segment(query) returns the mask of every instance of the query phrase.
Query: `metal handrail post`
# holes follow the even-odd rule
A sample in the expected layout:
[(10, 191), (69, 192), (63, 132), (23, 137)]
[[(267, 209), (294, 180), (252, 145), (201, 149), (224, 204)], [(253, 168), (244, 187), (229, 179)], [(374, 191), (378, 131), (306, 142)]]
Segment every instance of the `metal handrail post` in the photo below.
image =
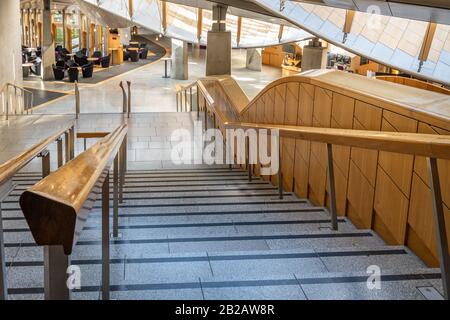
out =
[(8, 296), (7, 289), (7, 283), (6, 274), (7, 276), (6, 264), (4, 248), (4, 238), (3, 231), (2, 214), (2, 210), (1, 206), (2, 204), (0, 201), (0, 300), (7, 300)]
[[(67, 286), (66, 282), (67, 278), (67, 270), (70, 264), (69, 257), (65, 255), (62, 246), (44, 246), (44, 296), (45, 300), (70, 300), (70, 291)], [(42, 157), (42, 176), (44, 178), (50, 174), (50, 154), (48, 150), (44, 150), (38, 157)]]
[(57, 162), (58, 168), (62, 166), (63, 164), (63, 146), (62, 139), (60, 136), (57, 140)]
[(327, 144), (327, 158), (328, 162), (327, 169), (328, 180), (328, 184), (330, 195), (330, 210), (332, 222), (332, 229), (334, 230), (338, 230), (337, 211), (336, 199), (335, 184), (335, 179), (333, 161), (332, 144)]
[(110, 247), (109, 220), (109, 172), (107, 172), (102, 188), (102, 300), (110, 300)]
[(69, 129), (70, 147), (70, 160), (74, 159), (75, 155), (75, 127), (73, 126)]
[(200, 91), (198, 85), (197, 86), (197, 98), (196, 96), (197, 100), (197, 120), (199, 120), (200, 114), (199, 116), (200, 108), (200, 104), (199, 106), (200, 98)]
[(128, 118), (130, 118), (131, 110), (131, 82), (129, 81), (127, 81), (128, 91)]
[(446, 229), (446, 225), (443, 204), (440, 181), (437, 160), (436, 158), (427, 158), (428, 171), (431, 187), (433, 211), (433, 217), (435, 228), (439, 259), (442, 278), (444, 297), (445, 300), (449, 300), (450, 278), (450, 259)]
[(192, 102), (193, 102), (192, 95), (192, 87), (190, 87), (190, 111), (191, 113), (193, 109)]
[(76, 119), (80, 118), (79, 117), (80, 111), (80, 95), (77, 81), (76, 80), (74, 84), (75, 96), (75, 103)]
[(124, 114), (127, 113), (128, 108), (127, 103), (127, 96), (126, 91), (123, 85), (123, 84), (122, 80), (119, 85), (122, 90), (123, 98), (123, 112)]
[(117, 238), (119, 236), (118, 229), (118, 225), (119, 207), (118, 205), (119, 201), (118, 197), (119, 187), (119, 158), (120, 150), (115, 157), (114, 159), (113, 172), (113, 238)]

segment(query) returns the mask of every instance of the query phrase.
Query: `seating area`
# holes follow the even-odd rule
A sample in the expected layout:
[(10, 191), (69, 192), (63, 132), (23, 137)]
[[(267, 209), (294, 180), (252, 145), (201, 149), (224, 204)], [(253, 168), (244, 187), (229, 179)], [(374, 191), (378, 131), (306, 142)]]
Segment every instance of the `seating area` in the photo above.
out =
[(102, 68), (110, 68), (111, 54), (105, 56), (104, 57), (100, 51), (94, 51), (91, 57), (88, 57), (87, 49), (83, 48), (74, 54), (69, 53), (69, 51), (61, 46), (57, 46), (55, 49), (55, 57), (56, 63), (52, 66), (55, 80), (60, 81), (64, 80), (67, 76), (69, 82), (79, 81), (80, 73), (83, 78), (92, 78), (94, 73), (95, 66)]
[(130, 42), (129, 45), (124, 48), (123, 53), (123, 60), (126, 61), (137, 62), (141, 59), (146, 60), (149, 54), (149, 50), (147, 46), (148, 45), (144, 43), (134, 42)]
[(31, 75), (41, 76), (41, 71), (42, 59), (41, 61), (42, 52), (40, 47), (34, 48), (30, 48), (26, 46), (22, 46), (22, 61), (23, 77), (25, 78)]

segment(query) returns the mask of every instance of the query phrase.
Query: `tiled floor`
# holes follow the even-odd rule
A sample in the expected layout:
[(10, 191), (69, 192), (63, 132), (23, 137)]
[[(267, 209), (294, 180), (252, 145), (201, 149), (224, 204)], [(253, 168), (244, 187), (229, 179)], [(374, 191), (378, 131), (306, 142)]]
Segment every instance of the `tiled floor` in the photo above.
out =
[[(202, 51), (200, 58), (189, 57), (189, 80), (181, 81), (161, 78), (164, 73), (164, 61), (158, 61), (140, 69), (112, 79), (94, 86), (84, 86), (80, 83), (81, 113), (117, 113), (122, 112), (122, 92), (119, 86), (119, 81), (132, 81), (132, 112), (176, 112), (175, 89), (176, 84), (188, 84), (205, 75), (205, 52)], [(281, 70), (273, 67), (264, 66), (262, 72), (251, 71), (245, 68), (246, 50), (233, 50), (232, 61), (232, 74), (249, 97), (253, 97), (270, 82), (281, 77)], [(37, 113), (55, 114), (75, 112), (75, 102), (73, 94), (35, 111)], [(73, 85), (45, 83), (38, 84), (40, 89), (57, 90), (73, 90)]]

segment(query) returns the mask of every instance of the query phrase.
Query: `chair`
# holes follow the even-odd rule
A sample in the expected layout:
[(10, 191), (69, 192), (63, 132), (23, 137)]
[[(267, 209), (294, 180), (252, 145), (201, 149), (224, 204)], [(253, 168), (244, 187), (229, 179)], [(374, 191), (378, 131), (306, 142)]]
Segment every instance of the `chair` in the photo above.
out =
[(76, 53), (79, 53), (83, 56), (87, 56), (87, 48), (83, 48)]
[(33, 66), (31, 68), (31, 73), (36, 74), (34, 75), (40, 76), (41, 74), (41, 66), (42, 62), (40, 58), (37, 58), (34, 62)]
[(141, 52), (140, 53), (140, 58), (143, 59), (147, 59), (148, 54), (148, 50), (147, 48), (143, 48)]
[(78, 81), (78, 77), (79, 73), (78, 67), (74, 67), (69, 67), (68, 69), (69, 81), (72, 82)]
[(65, 76), (65, 69), (62, 67), (57, 66), (53, 64), (52, 66), (55, 80), (63, 80)]
[(104, 57), (103, 57), (99, 59), (100, 61), (100, 65), (101, 63), (102, 68), (108, 68), (110, 65), (110, 61), (111, 55), (109, 55)]
[(74, 56), (74, 59), (77, 64), (81, 66), (87, 65), (90, 62), (88, 61), (86, 56), (82, 56), (77, 54), (77, 55)]
[(139, 55), (140, 55), (138, 50), (132, 50), (134, 51), (129, 51), (131, 60), (131, 62), (138, 62), (139, 60)]
[(96, 65), (100, 65), (101, 64), (100, 60), (102, 56), (102, 53), (99, 51), (94, 51), (93, 55), (91, 56), (95, 58), (100, 58), (96, 61), (95, 62)]
[(90, 62), (92, 63), (85, 64), (87, 65), (82, 66), (82, 72), (83, 78), (91, 78), (93, 76), (94, 64), (94, 63)]
[(64, 55), (67, 55), (71, 53), (66, 49), (66, 48), (62, 48), (61, 51)]
[(68, 68), (78, 66), (73, 60), (69, 60), (65, 61), (66, 68)]
[(63, 60), (57, 60), (56, 62), (56, 66), (60, 67), (64, 69), (65, 69), (66, 65), (65, 61)]
[(128, 61), (130, 58), (130, 54), (127, 50), (123, 50), (123, 59), (124, 61)]

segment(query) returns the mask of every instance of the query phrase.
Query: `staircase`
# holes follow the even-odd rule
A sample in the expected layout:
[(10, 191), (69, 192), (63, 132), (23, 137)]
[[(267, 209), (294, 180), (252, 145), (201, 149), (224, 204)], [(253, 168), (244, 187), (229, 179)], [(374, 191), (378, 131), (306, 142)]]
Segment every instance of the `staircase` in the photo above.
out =
[[(439, 270), (429, 268), (404, 246), (388, 246), (371, 230), (358, 230), (346, 217), (339, 217), (339, 231), (332, 231), (330, 216), (325, 208), (317, 207), (289, 192), (280, 201), (277, 188), (258, 177), (248, 183), (246, 171), (225, 167), (212, 167), (195, 169), (152, 171), (128, 171), (123, 201), (119, 213), (120, 237), (111, 240), (111, 298), (116, 299), (441, 299), (442, 289)], [(20, 173), (14, 178), (15, 188), (2, 204), (10, 299), (43, 299), (43, 249), (35, 245), (19, 207), (18, 200), (21, 193), (40, 179), (40, 173)], [(97, 202), (72, 256), (72, 265), (80, 265), (82, 288), (73, 292), (72, 299), (98, 299), (101, 279), (101, 254), (100, 201)], [(381, 289), (369, 289), (367, 269), (375, 271), (377, 265), (381, 272)]]

